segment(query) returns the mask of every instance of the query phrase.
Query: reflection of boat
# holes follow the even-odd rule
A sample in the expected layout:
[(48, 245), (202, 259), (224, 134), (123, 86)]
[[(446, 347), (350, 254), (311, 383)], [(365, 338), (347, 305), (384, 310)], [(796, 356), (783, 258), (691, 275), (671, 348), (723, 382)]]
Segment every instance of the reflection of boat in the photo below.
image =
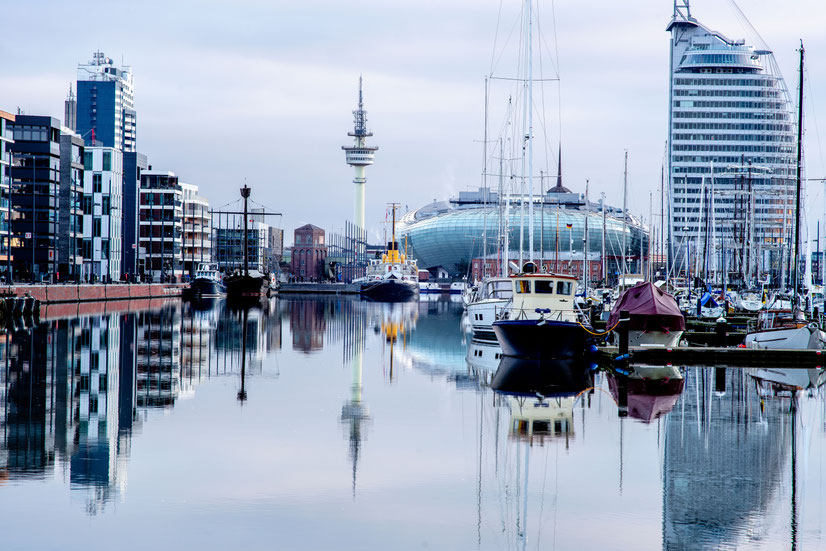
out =
[(570, 438), (573, 434), (573, 408), (575, 399), (575, 395), (559, 395), (543, 396), (537, 399), (511, 397), (510, 402), (510, 434), (512, 438), (532, 440), (536, 437), (553, 437), (564, 436)]
[(470, 343), (467, 352), (466, 360), (468, 365), (474, 372), (479, 373), (487, 372), (492, 373), (496, 371), (499, 365), (502, 355), (501, 347), (497, 343), (489, 341), (482, 341), (474, 339)]
[(511, 303), (493, 324), (493, 329), (505, 355), (529, 358), (557, 358), (582, 356), (593, 340), (589, 334), (589, 322), (574, 303), (574, 296), (576, 280), (573, 276), (553, 274), (524, 273), (510, 278), (513, 285), (513, 297)]
[[(679, 368), (671, 366), (635, 366), (633, 372), (626, 379), (628, 395), (627, 399), (628, 415), (646, 422), (650, 422), (671, 411), (678, 400), (683, 391), (685, 382)], [(616, 377), (610, 376), (608, 380), (610, 390), (615, 399), (618, 399), (619, 391)]]
[(200, 263), (195, 273), (195, 276), (190, 285), (190, 290), (191, 296), (195, 298), (208, 297), (218, 297), (226, 295), (226, 288), (222, 281), (221, 276), (216, 263)]
[[(628, 331), (629, 345), (634, 346), (655, 346), (676, 347), (685, 329), (685, 319), (674, 298), (649, 282), (643, 282), (625, 291), (613, 307), (607, 322), (607, 327), (613, 327), (617, 325), (620, 319), (620, 312), (625, 311), (629, 313)], [(615, 331), (615, 340), (619, 336)]]
[(826, 382), (826, 372), (821, 368), (801, 369), (803, 368), (761, 368), (754, 371), (751, 375), (758, 384), (758, 390), (771, 391), (782, 391), (803, 390), (811, 388), (816, 388), (822, 385)]
[(576, 394), (593, 385), (590, 373), (584, 363), (573, 359), (555, 359), (547, 360), (525, 359), (507, 356), (503, 356), (491, 383), (491, 387), (499, 393), (503, 394), (523, 396), (534, 396), (538, 394), (545, 396), (552, 394)]

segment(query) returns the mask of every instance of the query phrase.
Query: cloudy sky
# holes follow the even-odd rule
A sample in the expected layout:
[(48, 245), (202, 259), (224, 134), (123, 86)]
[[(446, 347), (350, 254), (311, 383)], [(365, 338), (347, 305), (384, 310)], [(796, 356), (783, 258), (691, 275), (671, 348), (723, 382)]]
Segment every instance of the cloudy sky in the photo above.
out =
[[(519, 0), (363, 1), (188, 0), (127, 2), (112, 1), (0, 0), (6, 24), (0, 47), (0, 110), (62, 116), (64, 99), (79, 62), (87, 61), (96, 48), (134, 68), (139, 149), (156, 169), (174, 170), (184, 181), (198, 185), (216, 207), (235, 199), (245, 179), (253, 188), (253, 198), (282, 213), (287, 243), (292, 241), (292, 229), (307, 222), (337, 231), (352, 214), (352, 169), (345, 164), (340, 145), (348, 144), (359, 74), (365, 77), (365, 98), (374, 144), (380, 146), (375, 165), (368, 169), (367, 222), (373, 236), (378, 236), (388, 201), (414, 208), (480, 184), (484, 130), (484, 76), (492, 71), (502, 77), (516, 76)], [(594, 196), (604, 191), (611, 203), (621, 203), (623, 153), (629, 151), (630, 208), (647, 217), (650, 192), (658, 189), (667, 131), (669, 35), (664, 31), (672, 12), (673, 0), (599, 1), (541, 0), (534, 78), (559, 75), (561, 81), (542, 84), (535, 95), (537, 147), (535, 170), (555, 171), (556, 149), (561, 138), (565, 185), (580, 192), (589, 178)], [(798, 39), (804, 39), (809, 60), (806, 108), (809, 177), (826, 177), (820, 138), (826, 131), (817, 116), (826, 117), (826, 37), (822, 32), (826, 11), (822, 0), (739, 0), (740, 7), (774, 53), (794, 95)], [(691, 3), (694, 17), (732, 38), (756, 39), (728, 0), (696, 0)], [(509, 81), (495, 81), (490, 89), (489, 140), (502, 129), (507, 94), (519, 93)], [(810, 202), (823, 209), (822, 185), (812, 184)]]

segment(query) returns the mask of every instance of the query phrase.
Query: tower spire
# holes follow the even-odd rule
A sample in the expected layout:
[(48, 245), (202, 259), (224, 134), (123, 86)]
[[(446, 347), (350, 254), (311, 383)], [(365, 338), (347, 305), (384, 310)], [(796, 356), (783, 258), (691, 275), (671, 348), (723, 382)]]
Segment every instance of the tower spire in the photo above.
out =
[(354, 130), (347, 134), (354, 138), (354, 144), (350, 146), (341, 146), (346, 155), (346, 162), (355, 169), (355, 176), (353, 180), (355, 187), (355, 192), (354, 224), (363, 232), (365, 228), (364, 208), (365, 200), (365, 188), (366, 182), (365, 167), (373, 164), (374, 153), (379, 147), (366, 145), (365, 139), (373, 135), (367, 128), (367, 112), (364, 108), (363, 97), (363, 79), (360, 74), (359, 81), (358, 109), (353, 111), (354, 119)]

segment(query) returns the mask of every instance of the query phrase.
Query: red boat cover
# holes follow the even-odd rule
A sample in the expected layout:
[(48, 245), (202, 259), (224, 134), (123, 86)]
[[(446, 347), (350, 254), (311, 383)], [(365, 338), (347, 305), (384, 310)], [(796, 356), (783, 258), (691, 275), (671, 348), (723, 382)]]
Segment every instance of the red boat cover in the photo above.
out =
[(624, 292), (614, 306), (609, 316), (607, 327), (612, 329), (620, 319), (620, 311), (628, 311), (630, 315), (629, 328), (633, 330), (658, 331), (680, 331), (685, 330), (685, 320), (673, 296), (661, 290), (650, 282), (642, 282)]

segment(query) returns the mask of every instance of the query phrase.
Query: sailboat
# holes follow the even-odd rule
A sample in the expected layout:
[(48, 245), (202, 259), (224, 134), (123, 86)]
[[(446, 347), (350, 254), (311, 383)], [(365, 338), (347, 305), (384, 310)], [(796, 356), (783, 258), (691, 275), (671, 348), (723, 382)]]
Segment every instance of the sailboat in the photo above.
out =
[(826, 334), (817, 323), (808, 321), (799, 306), (798, 293), (798, 282), (800, 239), (800, 221), (802, 146), (804, 50), (801, 42), (800, 55), (797, 154), (797, 181), (795, 197), (796, 205), (795, 240), (793, 259), (793, 296), (788, 309), (770, 308), (760, 311), (756, 329), (746, 334), (745, 343), (748, 348), (779, 349), (826, 349)]
[(257, 270), (249, 270), (248, 228), (248, 199), (252, 190), (246, 184), (240, 189), (244, 204), (243, 246), (244, 256), (243, 272), (233, 274), (225, 278), (224, 282), (228, 300), (259, 300), (270, 295), (269, 278)]

